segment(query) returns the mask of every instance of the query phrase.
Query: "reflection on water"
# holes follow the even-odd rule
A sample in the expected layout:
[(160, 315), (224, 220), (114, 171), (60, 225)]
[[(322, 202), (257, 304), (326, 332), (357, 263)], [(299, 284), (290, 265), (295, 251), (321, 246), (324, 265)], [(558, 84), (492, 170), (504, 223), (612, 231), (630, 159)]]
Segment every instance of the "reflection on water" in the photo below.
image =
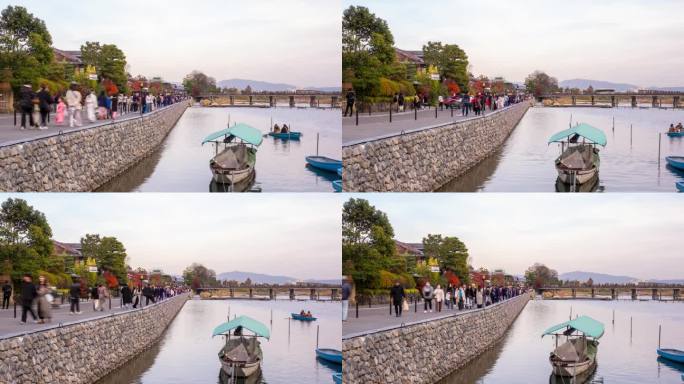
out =
[[(658, 358), (656, 352), (658, 345), (658, 326), (662, 324), (662, 347), (684, 347), (684, 333), (681, 328), (684, 323), (684, 302), (631, 301), (623, 300), (605, 301), (583, 300), (536, 300), (528, 303), (507, 333), (503, 340), (462, 368), (445, 379), (440, 384), (484, 383), (488, 384), (533, 383), (572, 383), (568, 378), (562, 379), (552, 375), (548, 357), (555, 345), (554, 337), (541, 338), (541, 333), (550, 326), (568, 320), (571, 309), (574, 315), (588, 315), (605, 324), (605, 333), (598, 348), (597, 367), (594, 373), (578, 383), (632, 384), (651, 383), (679, 383), (684, 367), (679, 367), (674, 363), (666, 363)], [(611, 322), (615, 310), (615, 324)], [(632, 320), (632, 329), (630, 333), (630, 316)]]
[(257, 176), (255, 182), (264, 192), (275, 191), (312, 191), (333, 192), (329, 179), (306, 168), (305, 156), (316, 155), (316, 139), (319, 135), (319, 155), (341, 159), (341, 122), (338, 109), (258, 108), (205, 108), (196, 106), (188, 108), (158, 150), (122, 174), (101, 187), (97, 191), (126, 192), (130, 191), (161, 192), (207, 192), (212, 175), (208, 162), (216, 153), (213, 145), (201, 145), (202, 139), (211, 133), (225, 128), (230, 117), (231, 123), (238, 122), (249, 124), (267, 134), (272, 121), (281, 125), (286, 122), (292, 129), (304, 133), (300, 140), (286, 140), (265, 136), (257, 154), (256, 170)]
[[(237, 381), (237, 383), (332, 383), (332, 373), (340, 371), (342, 366), (320, 362), (315, 354), (318, 327), (320, 327), (319, 344), (321, 348), (341, 349), (341, 306), (339, 302), (328, 302), (273, 300), (199, 300), (189, 300), (163, 335), (160, 341), (114, 372), (98, 382), (98, 384), (150, 384), (229, 383), (228, 378), (222, 374), (217, 355), (224, 342), (222, 337), (210, 338), (213, 328), (226, 320), (230, 311), (231, 318), (237, 315), (247, 315), (267, 325), (271, 332), (271, 339), (261, 341), (264, 358), (261, 369), (261, 376)], [(304, 322), (289, 320), (289, 314), (303, 309), (310, 310), (317, 318), (316, 322)]]
[[(468, 192), (481, 191), (508, 192), (524, 191), (533, 192), (548, 192), (556, 190), (557, 174), (553, 162), (560, 153), (560, 144), (547, 144), (548, 138), (553, 134), (568, 127), (572, 115), (572, 122), (585, 122), (603, 130), (608, 138), (608, 145), (600, 150), (601, 162), (598, 187), (589, 190), (610, 192), (621, 191), (654, 191), (675, 192), (675, 182), (684, 180), (682, 173), (666, 167), (665, 156), (684, 154), (684, 138), (670, 138), (663, 133), (661, 140), (661, 158), (658, 166), (658, 133), (666, 132), (671, 122), (684, 121), (684, 110), (672, 110), (619, 108), (546, 108), (536, 107), (529, 110), (501, 148), (465, 174), (442, 187), (440, 191)], [(613, 117), (616, 121), (613, 131)]]

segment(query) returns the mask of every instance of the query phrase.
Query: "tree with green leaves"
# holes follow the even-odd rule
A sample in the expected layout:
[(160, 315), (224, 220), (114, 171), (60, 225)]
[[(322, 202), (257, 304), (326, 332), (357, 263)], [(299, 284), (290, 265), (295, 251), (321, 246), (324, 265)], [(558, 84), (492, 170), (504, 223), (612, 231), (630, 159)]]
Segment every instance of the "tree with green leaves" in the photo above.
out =
[(547, 94), (559, 91), (558, 83), (557, 79), (548, 75), (544, 72), (540, 71), (536, 71), (526, 77), (525, 81), (526, 91), (530, 93), (537, 97)]
[(525, 273), (526, 284), (535, 288), (538, 288), (546, 286), (554, 286), (559, 284), (558, 275), (557, 271), (549, 268), (545, 265), (540, 263), (536, 263), (527, 269)]
[(95, 259), (98, 268), (102, 271), (108, 271), (114, 275), (122, 285), (127, 282), (127, 269), (126, 264), (127, 254), (124, 245), (115, 237), (110, 237), (106, 236), (102, 237), (98, 234), (86, 234), (81, 240), (82, 253), (84, 257)]
[(193, 263), (183, 271), (183, 278), (186, 285), (191, 287), (195, 290), (208, 287), (215, 287), (219, 285), (216, 279), (216, 273), (211, 269), (206, 268), (204, 265), (197, 263)]
[(126, 87), (128, 79), (128, 75), (126, 71), (126, 67), (127, 63), (125, 55), (123, 51), (113, 44), (101, 44), (98, 42), (87, 42), (80, 47), (83, 64), (94, 66), (101, 81), (107, 79), (115, 83), (118, 88), (123, 91)]
[(199, 71), (195, 70), (190, 73), (191, 74), (186, 75), (183, 81), (183, 85), (186, 92), (192, 96), (197, 97), (202, 94), (218, 92), (216, 85), (216, 80)]
[(424, 59), (425, 63), (438, 68), (440, 76), (443, 80), (452, 80), (456, 82), (461, 90), (468, 91), (469, 78), (467, 69), (468, 65), (468, 57), (464, 50), (455, 44), (443, 44), (440, 42), (433, 42), (429, 41), (423, 48)]
[(424, 252), (426, 256), (436, 259), (439, 263), (440, 267), (443, 271), (452, 271), (462, 282), (467, 283), (469, 279), (468, 260), (469, 256), (467, 248), (463, 242), (458, 237), (452, 236), (447, 236), (428, 234), (428, 237), (423, 238)]
[(16, 93), (23, 84), (34, 84), (38, 79), (53, 76), (61, 77), (63, 74), (53, 69), (53, 51), (51, 47), (52, 39), (43, 20), (39, 19), (32, 14), (28, 12), (26, 8), (19, 6), (9, 6), (2, 11), (0, 18), (0, 68), (10, 70), (11, 74), (9, 81)]

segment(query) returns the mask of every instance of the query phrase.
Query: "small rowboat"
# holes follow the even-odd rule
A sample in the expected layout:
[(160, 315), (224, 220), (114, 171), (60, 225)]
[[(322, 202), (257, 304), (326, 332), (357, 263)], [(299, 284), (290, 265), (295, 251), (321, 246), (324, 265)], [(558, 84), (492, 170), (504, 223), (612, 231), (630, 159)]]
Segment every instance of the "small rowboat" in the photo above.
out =
[(676, 187), (679, 192), (684, 192), (684, 182), (676, 182)]
[(318, 348), (316, 352), (317, 357), (323, 360), (338, 364), (342, 364), (342, 352), (336, 349), (332, 349)]
[(584, 123), (555, 134), (548, 140), (548, 144), (556, 142), (561, 144), (561, 154), (555, 161), (555, 166), (557, 170), (559, 180), (564, 183), (574, 185), (581, 185), (595, 178), (599, 172), (600, 160), (598, 145), (606, 146), (607, 141), (604, 132), (590, 125)]
[(665, 348), (659, 349), (661, 348), (657, 349), (657, 354), (663, 358), (676, 362), (680, 363), (684, 363), (684, 351), (676, 349), (671, 349)]
[[(334, 383), (337, 384), (341, 384), (342, 382), (342, 373), (336, 373), (332, 375)], [(683, 378), (684, 380), (684, 376), (683, 374)]]
[(684, 170), (684, 156), (667, 156), (666, 159), (667, 163), (674, 168), (681, 170)]
[(681, 132), (667, 132), (667, 135), (670, 137), (684, 137), (684, 131), (679, 131)]
[(336, 180), (332, 182), (332, 185), (335, 192), (342, 192), (343, 188), (342, 180)]
[(313, 167), (319, 169), (326, 171), (333, 172), (337, 172), (338, 169), (342, 168), (342, 161), (333, 159), (327, 157), (321, 156), (306, 156), (306, 162)]
[(296, 320), (305, 321), (314, 321), (318, 319), (315, 317), (302, 316), (302, 315), (294, 313), (291, 313), (291, 317)]
[(274, 137), (274, 138), (285, 139), (299, 140), (301, 136), (301, 132), (295, 132), (281, 133), (269, 132), (268, 135)]

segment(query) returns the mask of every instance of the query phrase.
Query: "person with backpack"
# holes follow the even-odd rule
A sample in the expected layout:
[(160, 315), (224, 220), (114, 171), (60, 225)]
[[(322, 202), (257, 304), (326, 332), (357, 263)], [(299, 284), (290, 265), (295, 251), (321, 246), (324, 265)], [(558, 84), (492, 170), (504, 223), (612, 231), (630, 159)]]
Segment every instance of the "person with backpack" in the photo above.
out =
[(432, 312), (432, 301), (434, 297), (434, 290), (429, 281), (424, 286), (421, 291), (422, 296), (424, 300), (424, 313), (428, 313), (428, 308), (430, 313)]

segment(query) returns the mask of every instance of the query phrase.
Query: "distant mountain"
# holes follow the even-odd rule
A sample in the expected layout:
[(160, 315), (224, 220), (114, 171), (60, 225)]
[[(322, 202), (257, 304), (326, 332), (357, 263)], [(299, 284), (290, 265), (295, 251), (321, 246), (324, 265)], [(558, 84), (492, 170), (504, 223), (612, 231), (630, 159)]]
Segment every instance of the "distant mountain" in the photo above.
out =
[(322, 92), (341, 92), (341, 87), (337, 86), (339, 87), (307, 87), (299, 88), (305, 90), (310, 90)]
[(236, 88), (240, 90), (244, 89), (249, 85), (253, 91), (261, 92), (262, 91), (278, 91), (276, 92), (292, 91), (298, 88), (293, 85), (281, 83), (272, 83), (268, 82), (244, 79), (231, 79), (227, 80), (222, 80), (216, 83), (218, 87), (225, 88)]
[(658, 279), (653, 279), (646, 281), (649, 282), (659, 284), (684, 284), (684, 279)]
[(573, 271), (559, 274), (559, 280), (565, 280), (585, 282), (590, 278), (592, 279), (593, 283), (598, 284), (620, 284), (635, 283), (639, 281), (639, 279), (634, 277), (605, 274), (589, 272), (579, 271)]
[(583, 79), (571, 79), (559, 82), (559, 86), (563, 88), (577, 88), (582, 90), (586, 89), (591, 85), (595, 89), (612, 89), (619, 92), (623, 92), (635, 90), (639, 89), (640, 87), (636, 85), (624, 83), (615, 83), (606, 81)]
[(328, 284), (341, 284), (341, 279), (320, 279), (322, 280), (313, 279), (301, 280), (293, 277), (272, 275), (249, 272), (234, 271), (217, 274), (217, 280), (234, 280), (240, 282), (244, 282), (248, 277), (253, 283), (266, 284), (289, 284), (301, 281), (309, 283)]

